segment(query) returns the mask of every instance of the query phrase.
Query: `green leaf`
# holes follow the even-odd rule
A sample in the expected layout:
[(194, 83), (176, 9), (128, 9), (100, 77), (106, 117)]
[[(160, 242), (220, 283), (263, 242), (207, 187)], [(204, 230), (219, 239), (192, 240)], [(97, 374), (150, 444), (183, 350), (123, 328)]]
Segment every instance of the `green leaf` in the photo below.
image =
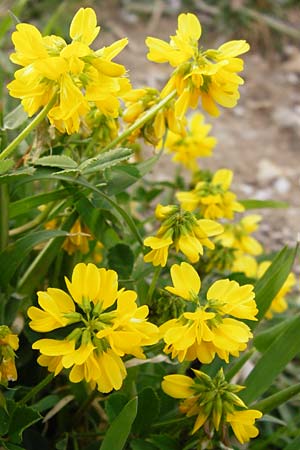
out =
[(256, 303), (259, 311), (257, 317), (259, 320), (263, 318), (272, 301), (283, 285), (292, 269), (298, 246), (296, 248), (292, 249), (285, 247), (279, 252), (273, 260), (272, 263), (262, 277), (256, 282), (254, 290)]
[(0, 174), (7, 172), (13, 167), (15, 163), (13, 159), (5, 159), (0, 161)]
[(130, 442), (130, 448), (133, 450), (157, 450), (157, 446), (154, 445), (149, 442), (148, 442), (143, 439), (135, 439)]
[(8, 246), (0, 255), (0, 265), (1, 269), (0, 274), (0, 285), (6, 286), (10, 281), (15, 272), (20, 264), (24, 261), (24, 259), (35, 246), (41, 243), (57, 237), (66, 236), (68, 232), (60, 230), (45, 230), (41, 231), (33, 232), (17, 240), (13, 243)]
[(0, 436), (6, 435), (8, 431), (10, 420), (9, 414), (6, 409), (2, 408), (0, 408)]
[(157, 449), (162, 450), (179, 450), (179, 448), (178, 439), (175, 439), (167, 435), (164, 435), (160, 434), (158, 435), (154, 435), (149, 438), (149, 442), (153, 443), (156, 447)]
[(23, 431), (29, 427), (33, 424), (42, 419), (42, 417), (39, 412), (34, 409), (30, 407), (17, 405), (12, 414), (9, 427), (8, 434), (11, 440), (15, 442), (21, 441)]
[(241, 398), (247, 403), (249, 404), (261, 396), (270, 387), (277, 376), (295, 356), (299, 352), (300, 332), (300, 316), (297, 317), (273, 342), (259, 360), (243, 384), (246, 386), (246, 389), (240, 393)]
[(23, 124), (28, 118), (28, 116), (23, 107), (20, 103), (16, 108), (7, 114), (4, 118), (3, 129), (5, 129), (12, 130), (17, 128)]
[(115, 419), (128, 402), (128, 397), (125, 395), (118, 392), (115, 392), (109, 396), (105, 403), (105, 410), (108, 417), (110, 423)]
[(141, 435), (147, 434), (147, 430), (150, 430), (151, 424), (155, 421), (159, 414), (160, 408), (160, 403), (159, 398), (154, 390), (149, 387), (147, 387), (139, 393), (138, 400), (138, 410), (137, 415), (132, 428), (134, 433)]
[(271, 208), (286, 208), (290, 206), (287, 202), (270, 200), (263, 200), (247, 199), (245, 200), (239, 200), (239, 204), (240, 203), (244, 206), (246, 210), (252, 209)]
[[(76, 219), (76, 214), (71, 214), (63, 224), (61, 230), (57, 230), (56, 232), (61, 233), (60, 237), (52, 238), (39, 253), (36, 257), (32, 262), (26, 271), (23, 275), (18, 284), (18, 292), (23, 293), (30, 294), (35, 288), (47, 273), (48, 269), (52, 262), (56, 257), (66, 236), (74, 223)], [(1, 279), (1, 273), (0, 275), (0, 281)]]
[(108, 262), (109, 268), (115, 270), (119, 275), (119, 277), (124, 279), (129, 278), (132, 272), (134, 261), (134, 255), (131, 249), (128, 245), (122, 243), (118, 243), (118, 244), (110, 248), (108, 252)]
[(299, 450), (300, 446), (300, 436), (297, 436), (294, 440), (285, 447), (284, 450)]
[(53, 191), (46, 193), (38, 194), (30, 197), (26, 197), (20, 200), (13, 202), (9, 205), (9, 217), (12, 218), (16, 217), (19, 215), (27, 213), (38, 206), (44, 204), (54, 201), (62, 199), (66, 199), (70, 193), (70, 189), (61, 189)]
[(32, 406), (36, 411), (41, 412), (45, 411), (52, 408), (55, 405), (59, 402), (60, 398), (58, 395), (54, 394), (50, 394), (43, 398), (33, 405)]
[(135, 183), (153, 169), (154, 166), (158, 160), (158, 155), (140, 163), (114, 167), (111, 171), (109, 178), (108, 187), (108, 195), (116, 195)]
[(100, 171), (111, 167), (118, 164), (123, 161), (129, 159), (133, 152), (130, 148), (118, 148), (106, 152), (99, 155), (93, 158), (87, 160), (80, 164), (78, 168), (82, 173), (84, 175)]
[(100, 450), (122, 450), (125, 446), (127, 440), (130, 433), (132, 424), (135, 419), (137, 412), (137, 396), (128, 402), (113, 422), (107, 432), (103, 441), (101, 445)]
[(33, 167), (28, 167), (16, 170), (11, 173), (0, 175), (0, 183), (7, 183), (12, 182), (19, 178), (23, 177), (29, 181), (33, 181), (32, 178), (36, 169)]
[(294, 385), (286, 388), (254, 404), (252, 408), (257, 409), (264, 413), (264, 414), (269, 412), (277, 407), (282, 404), (286, 402), (291, 398), (300, 393), (300, 383), (298, 383)]
[(253, 340), (253, 344), (257, 350), (261, 352), (262, 353), (266, 351), (267, 349), (280, 334), (287, 328), (288, 328), (293, 321), (297, 320), (297, 317), (291, 317), (255, 335)]
[(63, 155), (54, 155), (50, 156), (46, 156), (38, 159), (39, 160), (34, 161), (34, 165), (36, 166), (40, 166), (55, 167), (63, 169), (76, 169), (78, 168), (78, 164), (71, 158), (67, 156)]

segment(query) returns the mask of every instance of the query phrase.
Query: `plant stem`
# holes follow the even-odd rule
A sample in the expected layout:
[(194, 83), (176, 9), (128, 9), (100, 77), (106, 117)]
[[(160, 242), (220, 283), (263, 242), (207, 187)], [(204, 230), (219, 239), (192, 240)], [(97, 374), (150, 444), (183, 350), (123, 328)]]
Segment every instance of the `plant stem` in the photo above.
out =
[(158, 103), (152, 107), (135, 122), (122, 133), (118, 136), (109, 144), (105, 148), (100, 151), (104, 152), (113, 148), (118, 144), (127, 138), (132, 132), (141, 127), (148, 121), (161, 109), (172, 99), (177, 95), (175, 90), (168, 95)]
[(56, 100), (57, 93), (55, 93), (48, 103), (40, 112), (21, 132), (0, 154), (0, 160), (2, 160), (8, 157), (15, 149), (26, 137), (47, 115), (50, 110), (53, 106)]
[(32, 220), (19, 227), (10, 230), (9, 232), (9, 236), (13, 236), (22, 233), (31, 229), (37, 226), (42, 223), (45, 218), (47, 217), (53, 206), (53, 203), (50, 203), (39, 215)]
[(29, 391), (18, 403), (20, 405), (24, 405), (46, 386), (51, 382), (54, 377), (54, 373), (50, 373), (38, 384)]
[(156, 267), (153, 277), (153, 278), (148, 291), (147, 302), (148, 305), (151, 305), (152, 301), (152, 297), (155, 289), (156, 287), (157, 281), (161, 272), (161, 267)]

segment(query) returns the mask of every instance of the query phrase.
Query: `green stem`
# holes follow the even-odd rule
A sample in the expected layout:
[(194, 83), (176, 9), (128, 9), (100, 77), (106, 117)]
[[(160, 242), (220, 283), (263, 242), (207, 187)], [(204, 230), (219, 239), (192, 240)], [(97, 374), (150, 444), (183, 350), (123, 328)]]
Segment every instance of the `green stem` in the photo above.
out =
[(9, 232), (9, 236), (14, 236), (29, 230), (37, 226), (43, 222), (46, 217), (47, 219), (47, 217), (53, 206), (53, 203), (50, 203), (39, 215), (32, 220), (19, 227), (10, 230)]
[(148, 305), (151, 305), (152, 301), (152, 298), (154, 291), (155, 290), (158, 279), (161, 272), (161, 267), (156, 267), (153, 278), (148, 291), (147, 302)]
[(51, 382), (54, 377), (54, 373), (50, 373), (37, 385), (30, 390), (18, 403), (20, 406), (25, 404), (34, 397), (46, 386)]
[(8, 214), (9, 198), (8, 185), (3, 183), (0, 187), (0, 251), (4, 250), (7, 246), (8, 242)]
[(118, 136), (109, 144), (105, 148), (100, 151), (104, 152), (111, 149), (131, 135), (131, 133), (140, 128), (147, 122), (156, 115), (158, 111), (164, 107), (167, 103), (177, 95), (175, 90), (168, 95), (158, 103), (151, 108), (144, 114), (135, 122), (122, 133)]
[(36, 128), (39, 123), (46, 117), (48, 113), (55, 103), (56, 99), (57, 93), (55, 93), (49, 102), (31, 122), (22, 131), (0, 154), (0, 160), (2, 160), (8, 157), (15, 149), (26, 137), (34, 128)]

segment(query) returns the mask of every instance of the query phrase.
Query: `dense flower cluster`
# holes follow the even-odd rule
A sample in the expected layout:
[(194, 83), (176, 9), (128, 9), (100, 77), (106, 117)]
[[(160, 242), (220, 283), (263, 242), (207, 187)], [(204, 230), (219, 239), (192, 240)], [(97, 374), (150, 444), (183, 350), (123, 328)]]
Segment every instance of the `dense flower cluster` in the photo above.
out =
[(255, 316), (258, 312), (254, 298), (253, 286), (249, 284), (241, 286), (235, 281), (227, 279), (218, 280), (210, 287), (204, 300), (198, 297), (201, 286), (201, 281), (197, 271), (189, 264), (184, 262), (179, 265), (175, 264), (171, 268), (171, 274), (173, 286), (165, 287), (168, 291), (177, 296), (192, 303), (194, 307), (192, 311), (190, 306), (188, 312), (182, 313), (178, 318), (169, 320), (160, 327), (165, 343), (164, 351), (173, 358), (177, 357), (180, 362), (184, 360), (191, 361), (197, 359), (203, 363), (210, 363), (216, 354), (228, 363), (229, 355), (238, 356), (240, 352), (246, 349), (248, 341), (252, 336), (250, 329), (244, 322), (236, 319), (257, 320)]
[(191, 119), (185, 133), (174, 132), (171, 126), (168, 132), (165, 144), (166, 150), (174, 154), (173, 161), (181, 164), (190, 170), (195, 171), (198, 169), (197, 159), (200, 157), (207, 157), (212, 155), (212, 151), (217, 142), (216, 138), (212, 136), (207, 136), (211, 128), (211, 125), (205, 124), (203, 115), (199, 113), (195, 113)]
[(146, 44), (149, 48), (148, 59), (158, 63), (168, 62), (175, 69), (162, 92), (162, 98), (176, 89), (178, 98), (175, 104), (175, 115), (180, 118), (184, 117), (188, 107), (196, 108), (201, 97), (203, 109), (213, 116), (219, 116), (219, 111), (216, 104), (226, 107), (234, 107), (239, 99), (238, 87), (245, 81), (236, 73), (243, 70), (243, 61), (236, 57), (248, 51), (250, 46), (243, 40), (230, 41), (222, 45), (217, 50), (211, 49), (203, 51), (198, 42), (202, 32), (201, 25), (197, 17), (193, 13), (179, 14), (176, 35), (170, 37), (170, 43), (151, 37), (146, 38)]
[(61, 37), (53, 35), (43, 37), (35, 26), (24, 23), (18, 24), (12, 38), (16, 51), (10, 56), (13, 62), (24, 67), (15, 73), (15, 79), (7, 86), (11, 96), (22, 99), (22, 105), (30, 117), (42, 107), (48, 104), (51, 99), (55, 98), (53, 106), (48, 113), (49, 120), (59, 131), (71, 134), (79, 130), (81, 119), (87, 115), (91, 107), (95, 106), (104, 114), (113, 117), (117, 117), (119, 113), (119, 98), (130, 89), (130, 83), (124, 76), (126, 71), (125, 67), (112, 61), (114, 57), (120, 53), (127, 44), (127, 38), (122, 39), (107, 47), (94, 51), (90, 48), (90, 44), (96, 39), (100, 30), (94, 10), (90, 8), (80, 8), (72, 20), (70, 27), (70, 36), (72, 41), (69, 45)]
[(197, 219), (195, 215), (188, 211), (181, 210), (178, 206), (174, 205), (163, 206), (159, 204), (156, 209), (156, 218), (162, 222), (156, 236), (147, 237), (144, 241), (144, 245), (153, 248), (144, 258), (145, 262), (152, 262), (154, 266), (165, 266), (167, 261), (169, 248), (174, 245), (176, 252), (181, 251), (193, 263), (197, 262), (203, 253), (203, 246), (214, 249), (214, 244), (208, 237), (219, 235), (223, 230), (223, 226), (214, 221), (205, 219)]
[(227, 169), (221, 169), (215, 172), (215, 173), (210, 181), (200, 181), (196, 184), (195, 188), (190, 191), (184, 192), (179, 192), (175, 195), (183, 208), (188, 211), (195, 211), (197, 208), (204, 218), (209, 219), (218, 219), (222, 218), (233, 219), (235, 212), (244, 212), (244, 206), (236, 200), (236, 195), (229, 190), (232, 181), (233, 175), (232, 171)]
[(13, 334), (9, 328), (5, 325), (1, 325), (0, 328), (0, 384), (4, 385), (6, 386), (9, 381), (13, 381), (17, 380), (17, 372), (15, 364), (15, 352), (19, 346), (19, 340), (17, 335)]
[(178, 374), (165, 376), (162, 385), (163, 390), (169, 395), (175, 398), (181, 399), (185, 399), (180, 406), (181, 412), (187, 415), (187, 417), (197, 416), (193, 430), (193, 434), (206, 423), (210, 429), (221, 430), (224, 434), (224, 427), (230, 425), (239, 442), (243, 444), (247, 442), (252, 438), (257, 436), (259, 432), (254, 424), (255, 420), (262, 416), (261, 411), (248, 409), (244, 402), (238, 397), (237, 392), (243, 389), (243, 386), (229, 384), (225, 379), (222, 368), (213, 379), (203, 372), (193, 369), (196, 378), (191, 378), (187, 376)]
[[(70, 295), (59, 289), (49, 288), (45, 291), (38, 293), (39, 308), (33, 306), (28, 309), (28, 315), (31, 319), (30, 326), (33, 330), (40, 332), (47, 332), (73, 325), (73, 331), (69, 332), (64, 339), (40, 339), (33, 344), (33, 349), (39, 350), (41, 354), (38, 359), (40, 365), (47, 366), (49, 371), (54, 372), (56, 376), (63, 368), (67, 369), (72, 368), (69, 374), (70, 382), (79, 382), (84, 379), (101, 392), (108, 392), (114, 389), (120, 389), (126, 374), (126, 369), (121, 358), (128, 354), (144, 359), (142, 346), (154, 344), (158, 339), (158, 328), (147, 321), (148, 309), (146, 305), (138, 307), (136, 303), (137, 296), (135, 292), (130, 290), (118, 289), (118, 276), (115, 271), (97, 268), (94, 264), (79, 263), (74, 268), (71, 281), (66, 278), (66, 282)], [(112, 308), (117, 301), (117, 307)]]

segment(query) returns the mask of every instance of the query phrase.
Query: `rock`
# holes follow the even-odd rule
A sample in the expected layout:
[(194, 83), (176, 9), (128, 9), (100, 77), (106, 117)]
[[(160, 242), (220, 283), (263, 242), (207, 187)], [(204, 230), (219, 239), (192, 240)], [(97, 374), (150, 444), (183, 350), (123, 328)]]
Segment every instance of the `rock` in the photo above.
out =
[(289, 192), (291, 188), (291, 182), (285, 177), (282, 176), (280, 177), (274, 181), (273, 186), (276, 191), (280, 194), (285, 194)]
[(257, 171), (257, 179), (260, 183), (265, 184), (279, 177), (282, 173), (280, 167), (279, 167), (271, 161), (267, 159), (263, 159), (259, 161)]

